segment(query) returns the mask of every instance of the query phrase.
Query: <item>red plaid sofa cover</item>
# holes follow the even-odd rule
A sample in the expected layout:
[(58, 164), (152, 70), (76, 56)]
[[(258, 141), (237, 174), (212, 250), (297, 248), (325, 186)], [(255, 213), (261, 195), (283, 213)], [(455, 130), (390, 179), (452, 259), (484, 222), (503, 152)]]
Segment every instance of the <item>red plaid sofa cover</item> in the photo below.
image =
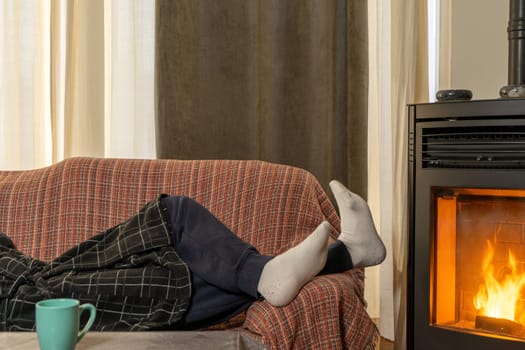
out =
[[(139, 210), (142, 205), (163, 193), (190, 196), (205, 206), (243, 239), (254, 245), (264, 254), (278, 254), (299, 243), (324, 219), (331, 223), (335, 238), (339, 224), (339, 218), (330, 200), (313, 175), (303, 169), (259, 161), (213, 160), (151, 160), (84, 158), (71, 158), (48, 167), (25, 171), (0, 171), (0, 231), (11, 237), (19, 249), (33, 257), (48, 261), (85, 239), (124, 220)], [(263, 301), (256, 302), (249, 308), (240, 322), (232, 322), (230, 326), (271, 349), (373, 349), (378, 339), (378, 331), (366, 311), (362, 293), (363, 279), (361, 269), (345, 273), (320, 276), (304, 287), (296, 299), (286, 307), (276, 308)]]

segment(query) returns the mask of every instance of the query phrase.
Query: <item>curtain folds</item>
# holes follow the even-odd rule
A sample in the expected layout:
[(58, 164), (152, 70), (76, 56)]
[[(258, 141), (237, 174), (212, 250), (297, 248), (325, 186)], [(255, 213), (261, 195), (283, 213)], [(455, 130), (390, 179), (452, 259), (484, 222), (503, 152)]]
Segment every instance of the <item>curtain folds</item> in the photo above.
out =
[(154, 2), (147, 0), (117, 0), (109, 2), (102, 0), (4, 0), (0, 5), (0, 169), (25, 169), (39, 167), (73, 156), (98, 156), (155, 158), (154, 102)]
[(45, 44), (49, 37), (47, 29), (49, 22), (49, 8), (45, 2), (35, 1), (1, 1), (0, 7), (0, 168), (12, 167), (17, 168), (23, 168), (43, 165), (49, 161), (49, 148), (45, 145), (50, 129), (48, 106), (49, 100), (49, 87), (47, 83), (49, 76), (47, 68), (49, 64), (49, 47)]
[(105, 104), (105, 156), (117, 157), (156, 158), (155, 139), (155, 27), (155, 1), (149, 0), (113, 0), (104, 2), (105, 52), (105, 94), (104, 98)]
[(222, 1), (158, 0), (156, 11), (156, 39), (157, 151), (160, 158), (197, 159), (259, 159), (302, 167), (314, 173), (325, 187), (333, 177), (346, 182), (352, 190), (366, 197), (367, 175), (367, 94), (368, 74), (366, 1), (326, 0), (261, 0), (257, 1), (227, 0)]
[(395, 0), (391, 2), (383, 2), (379, 0), (371, 0), (369, 4), (370, 8), (371, 61), (370, 106), (370, 120), (369, 137), (370, 165), (369, 202), (389, 254), (380, 268), (381, 301), (380, 322), (380, 332), (386, 338), (395, 340), (395, 349), (406, 349), (406, 300), (408, 231), (407, 233), (408, 127), (407, 104), (428, 101), (427, 34), (427, 3), (415, 0)]

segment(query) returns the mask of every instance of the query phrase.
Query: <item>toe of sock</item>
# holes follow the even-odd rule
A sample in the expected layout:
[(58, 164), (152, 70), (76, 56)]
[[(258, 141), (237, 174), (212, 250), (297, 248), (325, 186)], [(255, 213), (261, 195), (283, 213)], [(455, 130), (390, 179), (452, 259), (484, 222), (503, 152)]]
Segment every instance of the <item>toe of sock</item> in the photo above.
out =
[(334, 194), (344, 192), (346, 189), (346, 187), (341, 183), (337, 180), (332, 180), (331, 182), (330, 180), (329, 186), (332, 191)]

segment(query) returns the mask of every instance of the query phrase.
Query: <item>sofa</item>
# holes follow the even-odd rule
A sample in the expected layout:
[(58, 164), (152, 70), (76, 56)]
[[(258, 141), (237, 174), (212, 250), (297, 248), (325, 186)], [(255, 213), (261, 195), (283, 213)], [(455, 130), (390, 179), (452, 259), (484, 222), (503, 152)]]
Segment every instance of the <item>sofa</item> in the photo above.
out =
[[(20, 171), (0, 171), (0, 232), (6, 233), (23, 253), (47, 262), (73, 246), (95, 234), (121, 222), (137, 212), (141, 206), (163, 193), (189, 196), (205, 206), (242, 239), (252, 244), (263, 254), (278, 254), (298, 244), (323, 220), (327, 220), (332, 226), (331, 237), (336, 238), (340, 222), (336, 209), (322, 187), (311, 173), (297, 167), (252, 160), (152, 160), (76, 157), (39, 169)], [(367, 313), (363, 296), (364, 282), (363, 270), (356, 269), (343, 273), (319, 276), (302, 288), (296, 299), (285, 307), (275, 307), (264, 301), (257, 301), (245, 312), (224, 323), (197, 331), (212, 338), (218, 332), (231, 332), (249, 340), (244, 344), (256, 344), (258, 348), (281, 349), (374, 349), (379, 338), (377, 328)]]

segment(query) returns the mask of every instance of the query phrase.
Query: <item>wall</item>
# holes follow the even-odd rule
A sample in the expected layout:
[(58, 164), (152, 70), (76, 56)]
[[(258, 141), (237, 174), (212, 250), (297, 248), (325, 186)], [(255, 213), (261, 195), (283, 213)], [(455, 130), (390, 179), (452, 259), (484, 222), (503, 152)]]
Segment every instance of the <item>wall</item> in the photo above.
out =
[(508, 51), (507, 30), (509, 6), (509, 2), (505, 0), (451, 0), (450, 5), (450, 39), (451, 43), (450, 62), (450, 88), (462, 89), (463, 88), (473, 90), (473, 99), (482, 99), (499, 98), (499, 91), (501, 87), (507, 85)]

